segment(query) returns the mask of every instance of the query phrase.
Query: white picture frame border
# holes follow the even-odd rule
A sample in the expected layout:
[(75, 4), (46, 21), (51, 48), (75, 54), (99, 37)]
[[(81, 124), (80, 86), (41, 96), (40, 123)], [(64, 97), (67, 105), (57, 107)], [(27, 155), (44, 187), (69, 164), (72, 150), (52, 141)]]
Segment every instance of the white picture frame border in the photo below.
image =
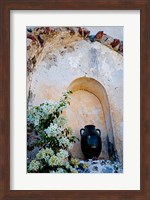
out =
[[(11, 90), (10, 99), (11, 104), (10, 115), (11, 119), (10, 130), (10, 181), (10, 189), (13, 190), (140, 190), (140, 11), (138, 10), (117, 11), (113, 10), (105, 11), (100, 10), (94, 11), (57, 11), (44, 11), (12, 10), (10, 14), (10, 64), (10, 76), (10, 92)], [(123, 152), (123, 169), (124, 173), (120, 174), (40, 174), (32, 174), (26, 173), (26, 26), (124, 26), (124, 132), (123, 141), (124, 145)]]

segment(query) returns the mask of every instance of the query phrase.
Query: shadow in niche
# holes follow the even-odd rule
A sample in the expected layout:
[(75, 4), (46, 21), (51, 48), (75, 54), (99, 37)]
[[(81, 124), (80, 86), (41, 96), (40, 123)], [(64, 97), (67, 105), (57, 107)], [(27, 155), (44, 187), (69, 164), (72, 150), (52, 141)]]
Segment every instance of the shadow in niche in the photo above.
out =
[(80, 90), (88, 91), (89, 92), (96, 96), (100, 102), (100, 103), (102, 106), (106, 128), (107, 139), (108, 153), (109, 159), (116, 161), (118, 158), (117, 152), (115, 146), (113, 132), (111, 117), (110, 110), (109, 102), (108, 97), (106, 91), (104, 87), (101, 83), (96, 80), (92, 78), (86, 77), (80, 77), (71, 82), (71, 83), (68, 88), (70, 91), (71, 89), (73, 93)]

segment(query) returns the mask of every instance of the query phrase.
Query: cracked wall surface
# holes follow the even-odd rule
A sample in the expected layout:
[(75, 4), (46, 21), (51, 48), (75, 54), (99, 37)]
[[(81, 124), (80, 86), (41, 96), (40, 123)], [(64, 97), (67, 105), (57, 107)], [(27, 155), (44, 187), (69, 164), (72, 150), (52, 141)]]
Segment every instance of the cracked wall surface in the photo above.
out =
[[(84, 29), (80, 30), (77, 28), (73, 29), (65, 28), (55, 29), (50, 33), (51, 29), (46, 29), (42, 28), (37, 30), (32, 30), (32, 37), (28, 35), (27, 40), (27, 87), (28, 109), (50, 99), (58, 100), (62, 93), (67, 90), (72, 81), (80, 77), (87, 77), (92, 78), (102, 84), (106, 91), (108, 98), (110, 109), (115, 146), (120, 160), (122, 161), (123, 157), (123, 54), (118, 52), (104, 44), (100, 41), (105, 35), (98, 38), (93, 41), (89, 37), (89, 32)], [(79, 129), (83, 127), (84, 123), (95, 123), (97, 127), (103, 130), (103, 135), (105, 135), (106, 128), (104, 123), (102, 105), (93, 94), (85, 91), (79, 91), (74, 94), (72, 102), (76, 105), (76, 111), (72, 112), (72, 114), (68, 114), (69, 118), (68, 123), (76, 128), (78, 125), (73, 124), (75, 115), (80, 122), (78, 130), (75, 128), (75, 135), (79, 134)], [(74, 149), (75, 154), (79, 157), (83, 156), (78, 143), (77, 143), (76, 149)], [(107, 157), (107, 142), (103, 140), (104, 146), (104, 150), (101, 155), (103, 157)], [(120, 44), (115, 39), (113, 45), (117, 44), (116, 48), (121, 48)], [(111, 37), (111, 44), (113, 40)], [(85, 110), (87, 106), (89, 109)], [(93, 122), (89, 121), (93, 119)]]

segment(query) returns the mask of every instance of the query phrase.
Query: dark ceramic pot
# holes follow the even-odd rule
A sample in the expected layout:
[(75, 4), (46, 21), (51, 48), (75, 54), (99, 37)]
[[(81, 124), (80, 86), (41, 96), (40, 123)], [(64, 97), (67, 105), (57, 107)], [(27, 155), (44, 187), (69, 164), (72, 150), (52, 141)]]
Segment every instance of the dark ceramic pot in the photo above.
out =
[(95, 126), (93, 125), (86, 125), (85, 127), (80, 130), (81, 140), (81, 148), (84, 155), (86, 159), (93, 159), (91, 158), (96, 157), (98, 158), (101, 152), (102, 147), (101, 136), (101, 131), (99, 129), (95, 129)]

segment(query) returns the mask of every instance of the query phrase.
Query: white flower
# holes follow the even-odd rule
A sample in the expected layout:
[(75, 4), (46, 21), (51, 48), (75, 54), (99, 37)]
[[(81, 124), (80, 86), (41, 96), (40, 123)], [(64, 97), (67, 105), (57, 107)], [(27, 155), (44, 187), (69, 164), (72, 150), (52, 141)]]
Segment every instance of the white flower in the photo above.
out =
[(57, 124), (59, 128), (60, 127), (64, 127), (65, 126), (67, 121), (65, 117), (63, 116), (59, 116), (59, 117), (54, 119), (53, 123)]
[(44, 103), (39, 106), (34, 107), (29, 111), (28, 112), (28, 119), (27, 117), (28, 122), (34, 125), (34, 126), (38, 126), (41, 118), (43, 119), (44, 118), (46, 119), (48, 115), (54, 113), (56, 111), (57, 107), (56, 103), (50, 102), (46, 102)]
[[(69, 135), (70, 134), (71, 136), (72, 132), (71, 129), (70, 129), (66, 127), (67, 121), (65, 117), (61, 116), (62, 112), (67, 106), (69, 104), (68, 99), (69, 101), (69, 95), (70, 91), (68, 92), (63, 94), (63, 96), (59, 101), (55, 103), (51, 101), (40, 104), (40, 106), (33, 107), (28, 113), (28, 125), (35, 130), (40, 133), (41, 133), (45, 132), (46, 136), (43, 141), (44, 141), (46, 146), (50, 145), (51, 148), (41, 149), (36, 155), (36, 159), (32, 161), (29, 165), (28, 170), (32, 172), (37, 172), (44, 167), (49, 170), (50, 173), (54, 172), (63, 173), (67, 171), (72, 171), (72, 169), (75, 173), (75, 169), (69, 164), (68, 159), (69, 154), (67, 150), (72, 148), (73, 146), (73, 142), (70, 142)], [(53, 142), (54, 137), (56, 139), (58, 143)], [(57, 153), (54, 152), (57, 151)]]
[(37, 171), (42, 168), (42, 166), (40, 162), (35, 160), (32, 160), (29, 165), (28, 170), (31, 171)]
[(47, 149), (42, 149), (37, 153), (36, 158), (37, 159), (39, 160), (44, 159), (46, 163), (47, 162), (48, 162), (51, 156), (55, 155), (54, 154), (53, 150), (50, 148), (45, 148)]
[(57, 108), (56, 103), (55, 103), (51, 101), (43, 103), (40, 107), (41, 107), (43, 113), (47, 115), (47, 114), (51, 114), (56, 111)]
[[(40, 130), (41, 126), (39, 126), (43, 119), (45, 120), (49, 120), (50, 115), (52, 114), (56, 115), (56, 113), (59, 114), (61, 114), (63, 110), (67, 107), (69, 98), (69, 95), (70, 91), (64, 93), (62, 98), (57, 102), (48, 101), (43, 103), (38, 106), (36, 106), (32, 108), (28, 111), (28, 116), (27, 118), (28, 124), (33, 125), (36, 130)], [(58, 126), (62, 127), (64, 126), (66, 122), (64, 117), (58, 117), (55, 123), (58, 123)]]
[(49, 159), (48, 163), (50, 167), (51, 165), (52, 167), (55, 166), (62, 166), (63, 164), (63, 160), (54, 155)]
[(58, 142), (59, 140), (59, 146), (65, 145), (64, 146), (68, 147), (68, 149), (70, 149), (74, 146), (73, 145), (69, 140), (67, 137), (63, 137), (59, 138)]
[(68, 145), (68, 148), (69, 150), (73, 148), (73, 143), (70, 142)]
[(56, 154), (58, 158), (63, 159), (67, 158), (68, 156), (68, 151), (61, 149), (60, 150), (57, 154)]
[(50, 124), (50, 126), (46, 129), (44, 130), (47, 134), (49, 137), (54, 136), (56, 136), (60, 134), (61, 132), (62, 131), (60, 127), (59, 128), (57, 124)]
[(65, 162), (64, 164), (65, 168), (71, 171), (73, 168), (70, 164), (69, 162)]
[(57, 168), (57, 171), (55, 172), (60, 173), (64, 173), (65, 171), (65, 170), (61, 168)]

